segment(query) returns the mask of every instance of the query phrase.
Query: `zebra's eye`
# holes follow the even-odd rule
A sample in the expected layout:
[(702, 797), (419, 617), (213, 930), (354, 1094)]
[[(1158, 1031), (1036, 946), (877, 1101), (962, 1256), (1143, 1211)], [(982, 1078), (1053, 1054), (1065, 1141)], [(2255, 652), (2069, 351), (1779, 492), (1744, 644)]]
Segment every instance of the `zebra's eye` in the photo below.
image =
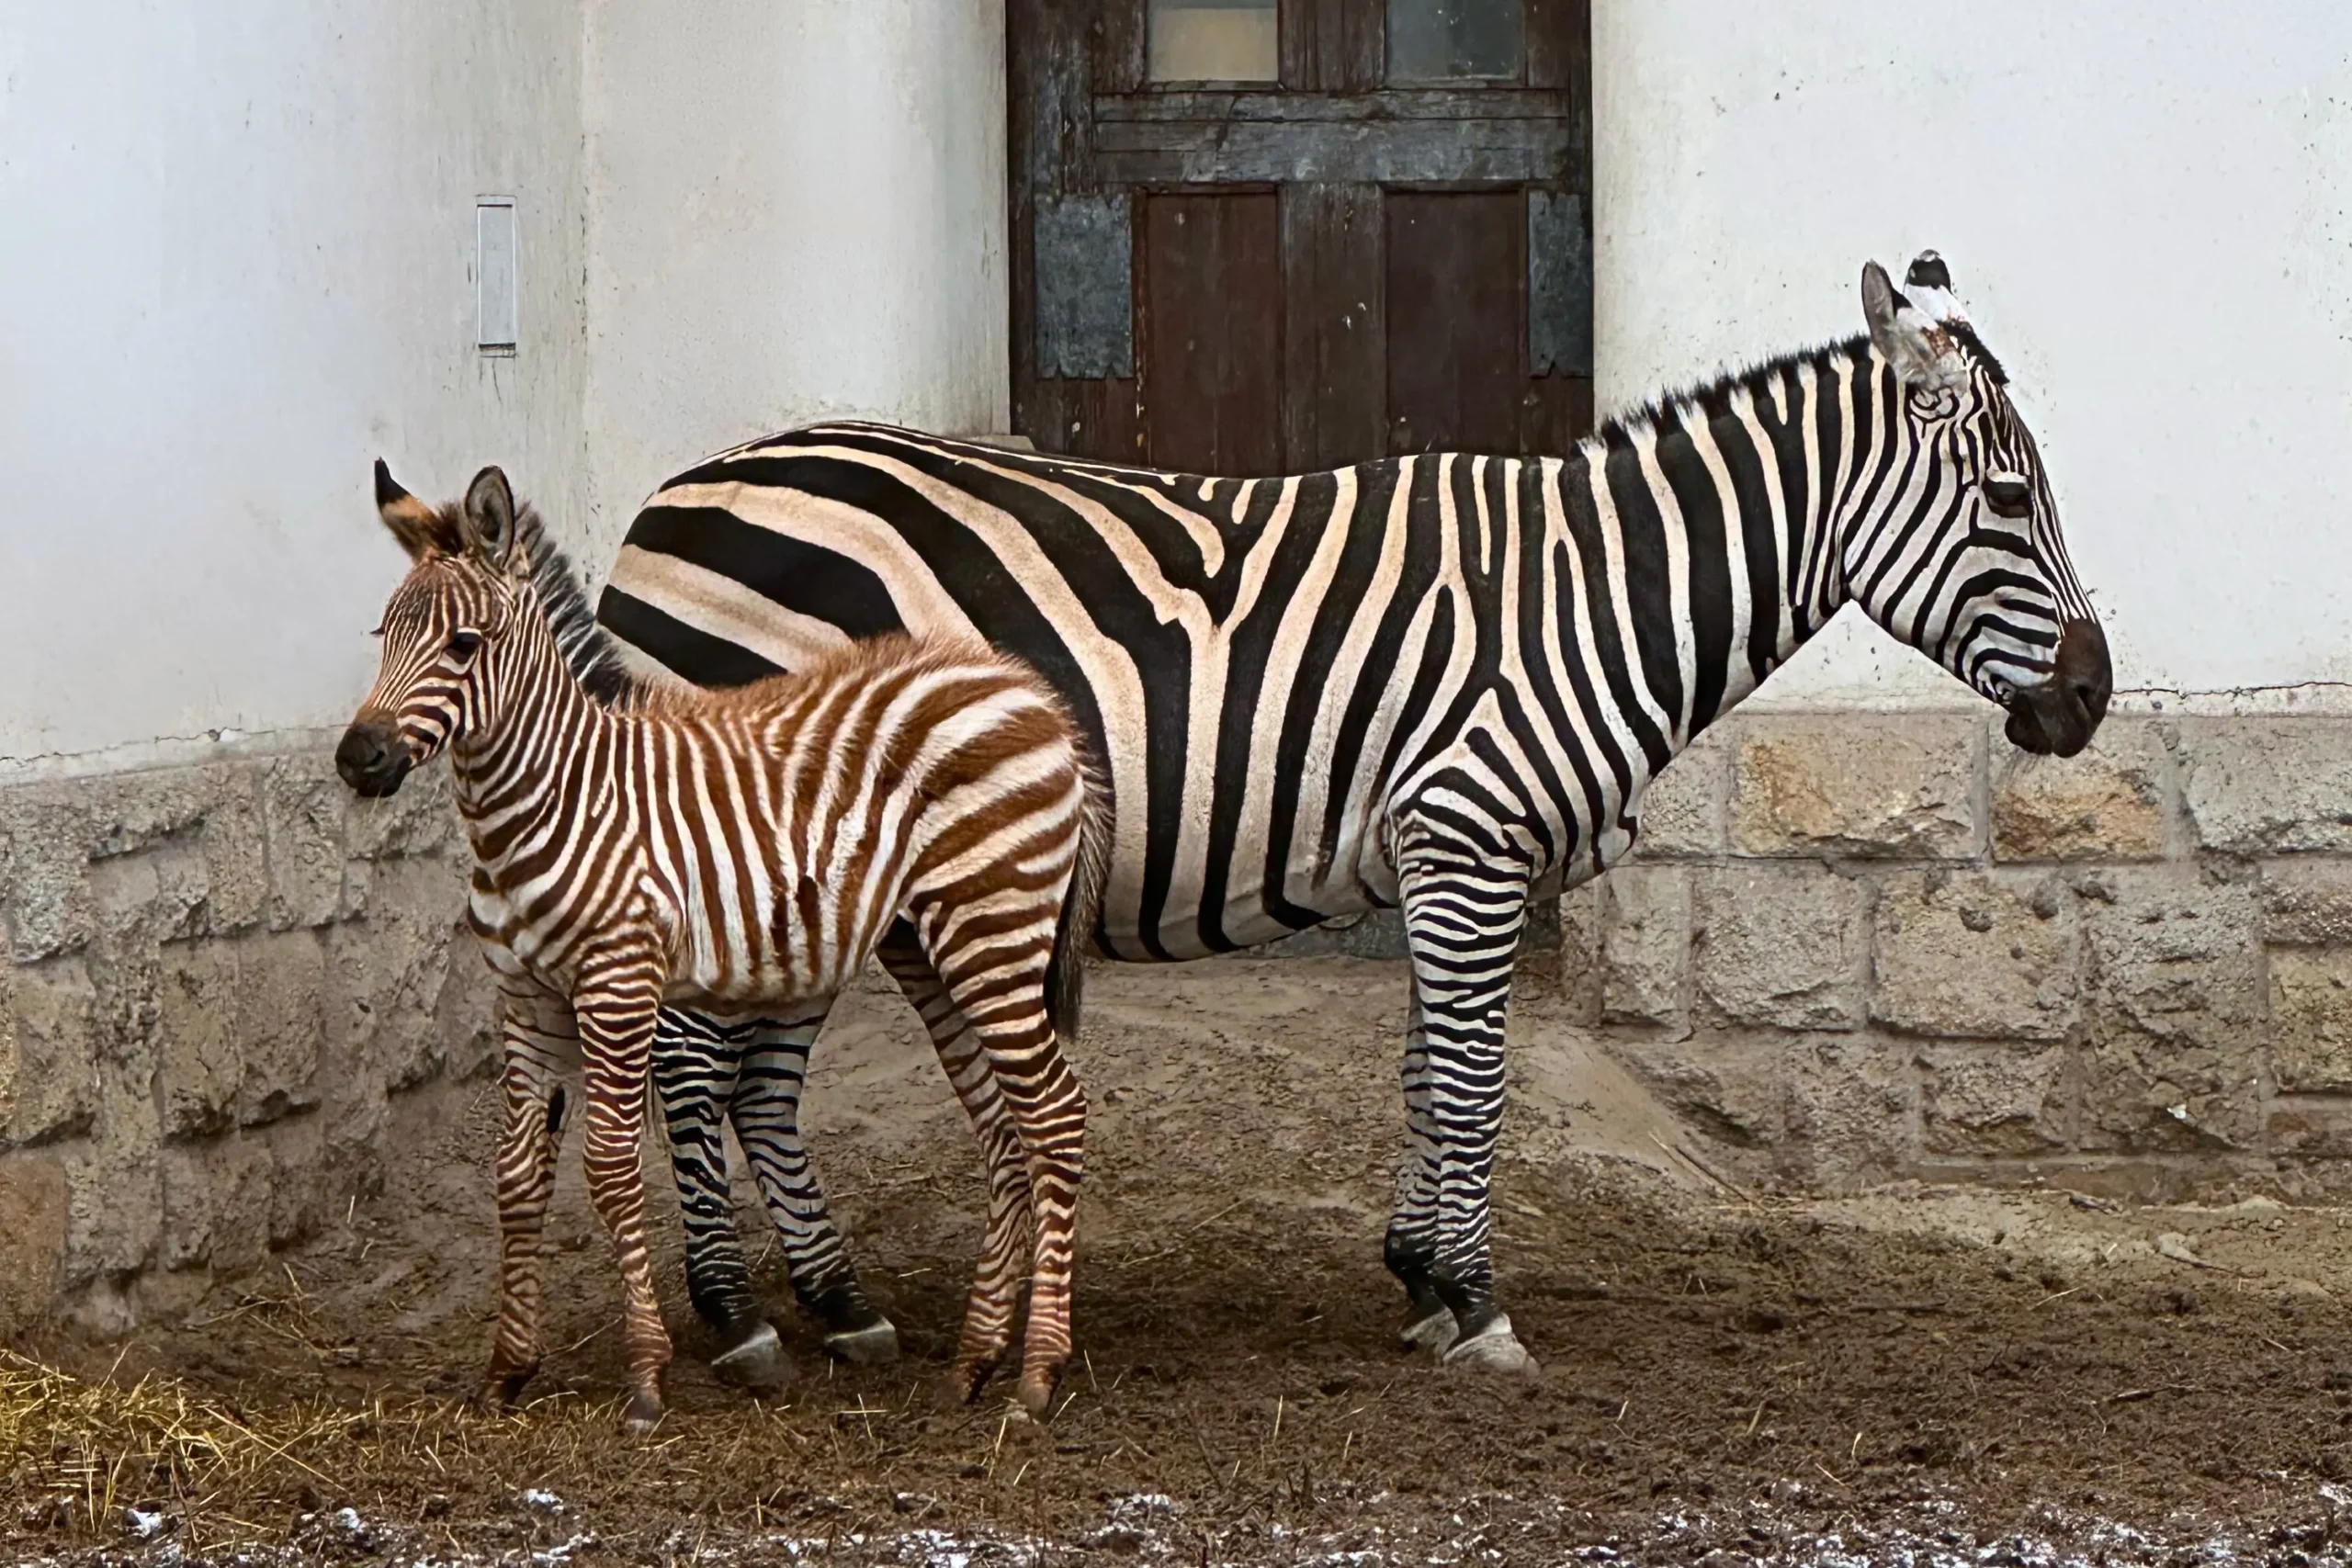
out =
[(1981, 488), (1987, 504), (1996, 514), (2007, 518), (2023, 518), (2030, 513), (2031, 494), (2030, 484), (2023, 477), (2013, 474), (2001, 473), (1987, 476), (1982, 482)]
[(482, 641), (481, 635), (476, 632), (460, 630), (452, 634), (447, 644), (447, 651), (450, 655), (460, 660), (468, 660), (477, 651)]

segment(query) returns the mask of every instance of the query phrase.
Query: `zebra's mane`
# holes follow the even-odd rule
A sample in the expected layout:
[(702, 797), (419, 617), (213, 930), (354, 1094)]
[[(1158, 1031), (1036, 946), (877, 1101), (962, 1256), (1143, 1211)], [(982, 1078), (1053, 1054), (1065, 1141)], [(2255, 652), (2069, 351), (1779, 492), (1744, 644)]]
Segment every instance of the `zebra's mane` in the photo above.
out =
[(644, 696), (646, 682), (629, 670), (611, 635), (598, 623), (570, 558), (551, 538), (535, 510), (526, 504), (517, 509), (516, 544), (527, 552), (533, 590), (560, 649), (576, 679), (594, 700), (605, 706), (633, 706)]
[[(1818, 344), (1744, 367), (1707, 380), (1666, 392), (1611, 417), (1596, 426), (1593, 439), (1612, 446), (1622, 445), (1635, 430), (1654, 430), (1670, 419), (1679, 423), (1683, 411), (1695, 407), (1709, 412), (1718, 409), (1733, 391), (1745, 389), (1753, 398), (1764, 395), (1790, 370), (1808, 364), (1818, 373), (1827, 373), (1841, 363), (1864, 362), (1871, 350), (1867, 333), (1848, 338)], [(1939, 323), (1979, 363), (1995, 384), (2006, 386), (2007, 379), (2004, 367), (1966, 321), (1952, 318)]]
[(1741, 367), (1707, 380), (1667, 391), (1607, 419), (1596, 427), (1592, 439), (1614, 446), (1625, 443), (1635, 431), (1653, 430), (1668, 422), (1683, 423), (1683, 412), (1695, 407), (1703, 411), (1718, 410), (1733, 392), (1745, 389), (1752, 397), (1764, 397), (1788, 371), (1808, 365), (1818, 373), (1828, 373), (1840, 364), (1867, 357), (1871, 343), (1866, 333), (1849, 338), (1815, 345)]

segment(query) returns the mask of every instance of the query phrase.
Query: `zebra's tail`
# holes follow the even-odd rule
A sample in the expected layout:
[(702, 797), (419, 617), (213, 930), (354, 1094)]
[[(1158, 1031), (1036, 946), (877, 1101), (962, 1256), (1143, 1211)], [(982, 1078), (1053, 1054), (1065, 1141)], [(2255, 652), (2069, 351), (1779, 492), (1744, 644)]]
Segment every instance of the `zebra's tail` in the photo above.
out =
[(1108, 793), (1091, 766), (1080, 768), (1084, 782), (1078, 856), (1066, 894), (1045, 978), (1048, 1017), (1058, 1039), (1065, 1043), (1076, 1038), (1080, 1023), (1085, 956), (1096, 932), (1109, 865), (1111, 820), (1107, 807)]

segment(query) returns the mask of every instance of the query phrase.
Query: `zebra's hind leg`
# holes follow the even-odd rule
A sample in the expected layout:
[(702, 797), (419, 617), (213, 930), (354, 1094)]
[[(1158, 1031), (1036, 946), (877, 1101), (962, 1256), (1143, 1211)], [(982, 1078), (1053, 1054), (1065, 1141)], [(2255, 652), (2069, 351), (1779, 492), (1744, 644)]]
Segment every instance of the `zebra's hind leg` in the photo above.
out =
[[(954, 910), (958, 922), (926, 921), (927, 944), (941, 983), (981, 1046), (1004, 1113), (1017, 1134), (1017, 1161), (1023, 1169), (1034, 1231), (1027, 1318), (1018, 1397), (1034, 1418), (1046, 1418), (1071, 1355), (1071, 1290), (1076, 1205), (1082, 1169), (1086, 1098), (1066, 1058), (1046, 1006), (1045, 977), (1061, 902), (1058, 897), (1042, 908), (1023, 908), (1024, 889), (1002, 891), (977, 914), (969, 904)], [(1010, 940), (1023, 917), (1043, 935), (1033, 952), (1019, 951)]]
[(948, 1404), (967, 1404), (979, 1397), (1011, 1347), (1024, 1262), (1032, 1254), (1033, 1209), (1028, 1171), (1019, 1139), (986, 1053), (950, 997), (910, 926), (895, 922), (878, 951), (882, 963), (922, 1019), (953, 1089), (967, 1111), (981, 1146), (989, 1188), (986, 1238), (969, 1294), (955, 1364), (942, 1393)]
[(1438, 1141), (1430, 1112), (1430, 1076), (1418, 987), (1412, 987), (1409, 999), (1407, 1046), (1400, 1079), (1407, 1108), (1408, 1144), (1398, 1180), (1396, 1202), (1383, 1248), (1385, 1264), (1408, 1292), (1408, 1304), (1398, 1340), (1407, 1349), (1424, 1349), (1442, 1358), (1459, 1336), (1454, 1314), (1436, 1290), (1435, 1270), (1437, 1245)]
[(791, 1019), (760, 1021), (742, 1054), (729, 1113), (784, 1248), (794, 1290), (802, 1305), (823, 1324), (825, 1349), (839, 1359), (869, 1366), (894, 1362), (900, 1352), (896, 1326), (868, 1299), (829, 1208), (797, 1122), (810, 1051), (831, 1005), (829, 999)]
[(790, 1382), (796, 1372), (782, 1340), (752, 1287), (738, 1235), (724, 1136), (725, 1111), (739, 1089), (743, 1055), (741, 1042), (755, 1026), (725, 1023), (694, 1012), (664, 1007), (658, 1018), (650, 1065), (662, 1107), (685, 1236), (688, 1289), (696, 1314), (718, 1332), (722, 1345), (709, 1364), (721, 1382), (755, 1391), (775, 1390)]
[[(1435, 1144), (1434, 1250), (1430, 1264), (1430, 1284), (1454, 1318), (1458, 1337), (1441, 1355), (1445, 1365), (1509, 1371), (1530, 1371), (1534, 1366), (1496, 1298), (1491, 1260), (1490, 1187), (1505, 1094), (1504, 1040), (1510, 989), (1530, 883), (1531, 864), (1522, 833), (1493, 822), (1510, 809), (1482, 778), (1453, 778), (1400, 834), (1399, 875), (1416, 993), (1419, 1005), (1429, 1134)], [(1400, 1210), (1399, 1222), (1419, 1219)]]

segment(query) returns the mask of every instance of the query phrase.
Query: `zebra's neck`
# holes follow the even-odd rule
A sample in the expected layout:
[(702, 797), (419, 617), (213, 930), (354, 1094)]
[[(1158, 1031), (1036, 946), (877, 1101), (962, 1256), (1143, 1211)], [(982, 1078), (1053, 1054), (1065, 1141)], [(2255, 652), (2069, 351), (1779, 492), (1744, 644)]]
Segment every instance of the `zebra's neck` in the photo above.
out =
[(1895, 460), (1904, 428), (1878, 400), (1883, 366), (1862, 338), (1791, 356), (1659, 401), (1603, 426), (1584, 446), (1597, 510), (1623, 539), (1640, 533), (1661, 539), (1670, 587), (1662, 624), (1671, 628), (1672, 646), (1629, 613), (1629, 654), (1638, 649), (1657, 734), (1643, 737), (1653, 772), (1746, 697), (1828, 622), (1848, 598), (1845, 554), (1854, 513)]
[(594, 701), (573, 671), (534, 594), (518, 599), (515, 623), (497, 645), (486, 715), (450, 748), (455, 795), (481, 865), (494, 875), (518, 855), (543, 861), (550, 848), (577, 841), (568, 825), (616, 809), (628, 793), (611, 787), (631, 751), (625, 733), (641, 720)]

